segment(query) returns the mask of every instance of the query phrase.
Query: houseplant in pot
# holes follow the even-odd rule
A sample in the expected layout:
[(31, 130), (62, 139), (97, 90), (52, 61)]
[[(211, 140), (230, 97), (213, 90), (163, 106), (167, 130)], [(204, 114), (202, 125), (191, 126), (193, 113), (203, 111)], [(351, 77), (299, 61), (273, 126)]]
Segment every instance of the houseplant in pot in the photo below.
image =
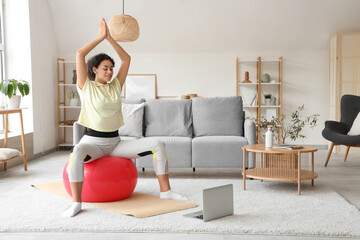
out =
[[(2, 91), (8, 98), (8, 108), (19, 108), (20, 106), (21, 100), (21, 96), (24, 97), (25, 96), (29, 94), (30, 90), (30, 86), (28, 82), (24, 80), (9, 79), (7, 80), (2, 80), (0, 84), (0, 91)], [(22, 96), (16, 94), (18, 93), (16, 92), (20, 92), (21, 95)]]
[(80, 106), (79, 95), (76, 91), (72, 90), (74, 91), (69, 92), (68, 97), (69, 95), (69, 106)]
[(272, 126), (272, 130), (275, 135), (277, 139), (280, 139), (281, 144), (285, 144), (285, 139), (290, 138), (293, 142), (299, 138), (306, 138), (306, 136), (301, 133), (305, 126), (310, 126), (308, 127), (313, 128), (317, 125), (319, 114), (313, 114), (304, 118), (301, 117), (301, 113), (304, 109), (304, 105), (300, 105), (291, 115), (291, 119), (288, 121), (286, 121), (286, 116), (282, 114), (280, 117), (274, 117), (270, 120), (266, 120), (263, 116), (260, 123), (260, 128), (266, 128), (270, 125)]
[(272, 95), (270, 94), (264, 94), (265, 101), (265, 105), (271, 105), (271, 99)]

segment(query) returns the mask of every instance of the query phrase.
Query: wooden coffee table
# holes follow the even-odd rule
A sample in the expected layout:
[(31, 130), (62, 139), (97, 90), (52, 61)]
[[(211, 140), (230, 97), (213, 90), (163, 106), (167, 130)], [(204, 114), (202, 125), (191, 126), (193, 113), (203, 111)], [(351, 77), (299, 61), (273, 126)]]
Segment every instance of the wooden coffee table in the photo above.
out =
[[(318, 149), (314, 147), (310, 146), (303, 146), (303, 148), (290, 150), (286, 149), (272, 148), (265, 148), (265, 144), (254, 144), (252, 145), (247, 145), (242, 147), (243, 151), (243, 172), (244, 190), (246, 190), (246, 178), (251, 178), (263, 180), (288, 181), (293, 181), (298, 183), (298, 195), (300, 195), (300, 185), (301, 181), (306, 180), (311, 180), (311, 185), (314, 186), (314, 180), (318, 175), (314, 171), (314, 154)], [(260, 166), (252, 169), (245, 169), (246, 157), (246, 152), (260, 153)], [(311, 171), (307, 170), (301, 169), (301, 153), (311, 153), (312, 156), (311, 161)]]

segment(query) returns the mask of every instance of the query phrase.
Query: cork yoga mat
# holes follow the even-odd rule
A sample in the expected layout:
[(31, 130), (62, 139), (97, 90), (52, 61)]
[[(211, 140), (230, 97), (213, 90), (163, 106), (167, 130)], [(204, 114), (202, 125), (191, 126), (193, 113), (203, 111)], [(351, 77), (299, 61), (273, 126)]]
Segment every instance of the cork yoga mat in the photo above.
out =
[[(133, 192), (129, 198), (118, 201), (102, 203), (86, 203), (101, 208), (118, 213), (126, 215), (130, 215), (139, 218), (144, 218), (157, 215), (183, 210), (191, 208), (195, 208), (197, 205), (193, 203), (189, 203), (172, 200), (165, 200), (161, 199), (157, 196), (155, 196), (138, 192)], [(38, 184), (33, 184), (32, 186), (40, 190), (54, 194), (64, 197), (71, 198), (66, 191), (62, 181), (53, 182)]]

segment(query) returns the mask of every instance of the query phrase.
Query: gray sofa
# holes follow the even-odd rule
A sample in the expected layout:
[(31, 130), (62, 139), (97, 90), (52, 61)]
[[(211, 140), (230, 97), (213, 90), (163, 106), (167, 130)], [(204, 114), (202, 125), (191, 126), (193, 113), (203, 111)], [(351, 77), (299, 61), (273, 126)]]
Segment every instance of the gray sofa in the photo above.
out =
[[(168, 159), (169, 168), (211, 168), (241, 168), (243, 165), (243, 153), (241, 147), (250, 144), (255, 144), (256, 140), (255, 126), (254, 122), (245, 118), (242, 106), (242, 99), (238, 96), (232, 97), (194, 98), (191, 100), (159, 100), (155, 99), (147, 100), (144, 107), (143, 116), (143, 137), (160, 140), (165, 143)], [(153, 167), (152, 156), (147, 156), (136, 159), (136, 166), (144, 169)], [(74, 128), (74, 143), (77, 143), (85, 131), (85, 128), (75, 123)], [(251, 168), (255, 166), (254, 154), (250, 154), (246, 167)], [(133, 139), (137, 139), (142, 136), (122, 136), (122, 132), (120, 128), (119, 132), (122, 140)], [(135, 101), (124, 101), (123, 104), (135, 104), (139, 105), (143, 100)], [(126, 125), (126, 116), (124, 116)]]

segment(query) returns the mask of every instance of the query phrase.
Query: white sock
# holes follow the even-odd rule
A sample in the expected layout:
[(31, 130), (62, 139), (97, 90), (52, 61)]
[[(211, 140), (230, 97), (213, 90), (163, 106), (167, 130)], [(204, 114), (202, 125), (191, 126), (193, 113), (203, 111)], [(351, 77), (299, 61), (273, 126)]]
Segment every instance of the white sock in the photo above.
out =
[(80, 202), (73, 202), (70, 208), (66, 210), (66, 211), (62, 213), (62, 217), (73, 217), (81, 211), (81, 209), (82, 203)]
[(160, 198), (163, 199), (168, 199), (180, 201), (186, 201), (189, 199), (185, 197), (173, 192), (174, 191), (170, 190), (166, 192), (160, 192)]

